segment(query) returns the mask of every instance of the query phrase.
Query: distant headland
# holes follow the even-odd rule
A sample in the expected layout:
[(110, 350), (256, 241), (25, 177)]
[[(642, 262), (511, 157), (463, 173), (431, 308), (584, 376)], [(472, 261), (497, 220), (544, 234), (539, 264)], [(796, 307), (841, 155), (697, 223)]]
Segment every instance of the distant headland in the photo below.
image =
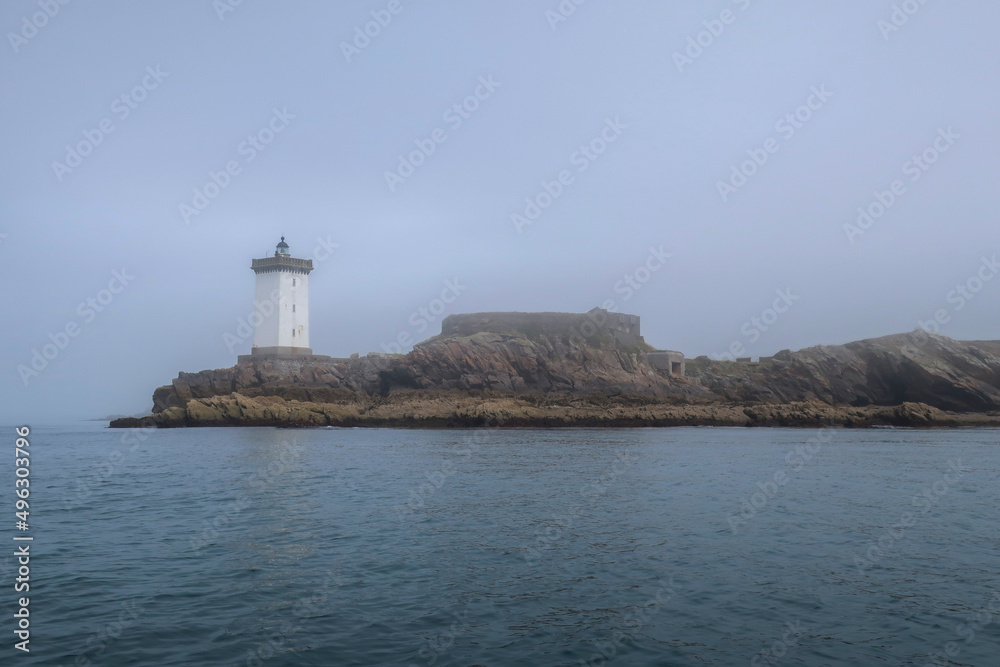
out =
[(255, 322), (252, 354), (240, 355), (234, 367), (181, 374), (169, 384), (154, 390), (151, 415), (113, 419), (110, 427), (253, 426), (317, 427), (322, 426), (440, 427), (517, 426), (661, 426), (684, 425), (747, 426), (1000, 426), (1000, 341), (958, 341), (921, 330), (839, 345), (782, 351), (772, 357), (721, 361), (651, 348), (642, 337), (639, 316), (595, 308), (586, 313), (546, 313), (494, 312), (451, 315), (442, 320), (442, 333), (418, 344), (408, 354), (374, 354), (337, 358), (314, 354), (309, 345), (308, 278), (313, 262), (291, 257), (283, 236), (273, 257), (253, 260), (257, 304), (267, 304)]
[[(714, 361), (704, 357), (678, 362), (674, 356), (649, 349), (641, 340), (631, 346), (603, 331), (588, 337), (536, 327), (538, 321), (553, 321), (548, 314), (486, 313), (446, 317), (442, 334), (417, 345), (408, 355), (371, 355), (349, 358), (248, 356), (231, 368), (182, 374), (153, 393), (153, 412), (149, 417), (115, 419), (111, 427), (250, 426), (364, 426), (441, 428), (491, 426), (662, 426), (685, 425), (746, 426), (1000, 426), (1000, 341), (958, 341), (920, 331), (840, 345), (811, 347), (797, 352), (783, 351), (762, 361)], [(523, 323), (500, 331), (489, 330), (499, 321)]]

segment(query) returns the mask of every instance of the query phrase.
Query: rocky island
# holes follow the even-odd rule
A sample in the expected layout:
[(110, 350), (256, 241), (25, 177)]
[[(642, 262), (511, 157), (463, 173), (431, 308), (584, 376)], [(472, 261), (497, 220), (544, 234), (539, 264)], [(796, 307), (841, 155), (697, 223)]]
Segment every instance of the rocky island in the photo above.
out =
[(110, 427), (253, 426), (317, 427), (322, 426), (440, 427), (515, 426), (662, 426), (685, 425), (746, 426), (1000, 426), (1000, 341), (958, 341), (921, 330), (839, 345), (810, 347), (796, 352), (785, 350), (769, 358), (719, 361), (703, 357), (687, 360), (679, 353), (652, 349), (639, 334), (638, 317), (596, 309), (584, 314), (544, 313), (484, 313), (450, 316), (443, 321), (441, 334), (418, 344), (406, 355), (373, 354), (342, 359), (318, 356), (245, 355), (231, 368), (179, 374), (171, 384), (155, 389), (150, 417), (114, 419)]

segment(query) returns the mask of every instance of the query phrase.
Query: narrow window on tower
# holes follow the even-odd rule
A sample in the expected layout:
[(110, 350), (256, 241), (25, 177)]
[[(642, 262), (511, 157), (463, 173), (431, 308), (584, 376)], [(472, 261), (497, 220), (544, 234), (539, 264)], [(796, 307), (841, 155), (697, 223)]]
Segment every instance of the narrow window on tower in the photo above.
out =
[(292, 306), (292, 311), (295, 312), (296, 312), (296, 307), (294, 303)]
[(292, 332), (292, 337), (295, 337), (295, 330), (293, 327)]
[(296, 279), (293, 278), (292, 285), (292, 286), (296, 286)]

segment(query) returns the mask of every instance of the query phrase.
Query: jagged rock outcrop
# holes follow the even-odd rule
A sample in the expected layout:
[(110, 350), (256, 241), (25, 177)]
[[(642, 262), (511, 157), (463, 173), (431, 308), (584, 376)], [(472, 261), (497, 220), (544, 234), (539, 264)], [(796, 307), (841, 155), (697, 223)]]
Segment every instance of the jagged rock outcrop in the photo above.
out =
[(152, 418), (114, 420), (112, 426), (253, 425), (382, 425), (467, 426), (501, 421), (509, 425), (660, 425), (683, 424), (749, 425), (817, 425), (830, 422), (846, 426), (1000, 424), (1000, 342), (964, 342), (918, 332), (779, 354), (763, 363), (718, 362), (702, 357), (688, 362), (686, 378), (669, 376), (646, 363), (643, 347), (625, 347), (614, 341), (593, 341), (541, 334), (478, 332), (437, 336), (416, 346), (409, 354), (399, 357), (378, 356), (326, 361), (279, 360), (238, 364), (232, 368), (180, 374), (172, 384), (155, 390)]
[(907, 402), (919, 402), (944, 410), (967, 412), (982, 412), (1000, 409), (1000, 344), (993, 342), (964, 342), (921, 332), (913, 332), (860, 341), (838, 346), (817, 346), (794, 352), (782, 351), (772, 361), (754, 365), (711, 361), (701, 358), (687, 362), (688, 375), (699, 380), (704, 387), (725, 400), (777, 403), (814, 400), (835, 405), (897, 405)]

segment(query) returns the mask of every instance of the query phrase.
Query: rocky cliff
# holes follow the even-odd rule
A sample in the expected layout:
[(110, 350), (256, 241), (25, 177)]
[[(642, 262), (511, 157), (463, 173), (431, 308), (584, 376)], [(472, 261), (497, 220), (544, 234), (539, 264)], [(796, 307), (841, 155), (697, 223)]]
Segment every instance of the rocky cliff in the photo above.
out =
[(944, 410), (967, 412), (986, 412), (1000, 409), (1000, 342), (963, 342), (922, 332), (913, 332), (835, 346), (817, 346), (794, 352), (782, 351), (772, 361), (755, 365), (709, 361), (703, 357), (688, 363), (688, 373), (714, 394), (727, 401), (756, 401), (774, 403), (814, 400), (833, 405), (897, 405), (907, 402), (919, 402)]
[(1000, 424), (1000, 342), (962, 342), (918, 332), (779, 354), (759, 364), (712, 361), (704, 357), (689, 361), (687, 378), (672, 377), (647, 365), (643, 346), (625, 347), (613, 340), (513, 332), (435, 336), (402, 357), (373, 356), (347, 360), (315, 361), (282, 360), (245, 363), (226, 369), (180, 374), (173, 383), (155, 390), (151, 418), (115, 420), (111, 426), (248, 425), (472, 425), (493, 422), (522, 425), (577, 424), (629, 425), (650, 424), (806, 425), (832, 423), (851, 425)]
[(285, 399), (323, 403), (360, 396), (369, 396), (381, 391), (384, 383), (381, 374), (390, 367), (393, 358), (386, 356), (367, 356), (354, 359), (334, 360), (328, 362), (285, 359), (238, 364), (231, 368), (201, 371), (197, 373), (180, 372), (170, 385), (160, 387), (153, 392), (153, 415), (172, 407), (183, 407), (193, 399), (207, 398), (238, 393), (246, 397), (277, 396)]
[(600, 392), (613, 394), (632, 393), (661, 395), (674, 394), (707, 394), (684, 380), (667, 378), (645, 362), (645, 348), (620, 346), (609, 340), (596, 339), (589, 341), (553, 335), (479, 332), (469, 335), (441, 335), (417, 345), (411, 353), (396, 361), (384, 375), (391, 387), (434, 389), (492, 390), (518, 392)]

